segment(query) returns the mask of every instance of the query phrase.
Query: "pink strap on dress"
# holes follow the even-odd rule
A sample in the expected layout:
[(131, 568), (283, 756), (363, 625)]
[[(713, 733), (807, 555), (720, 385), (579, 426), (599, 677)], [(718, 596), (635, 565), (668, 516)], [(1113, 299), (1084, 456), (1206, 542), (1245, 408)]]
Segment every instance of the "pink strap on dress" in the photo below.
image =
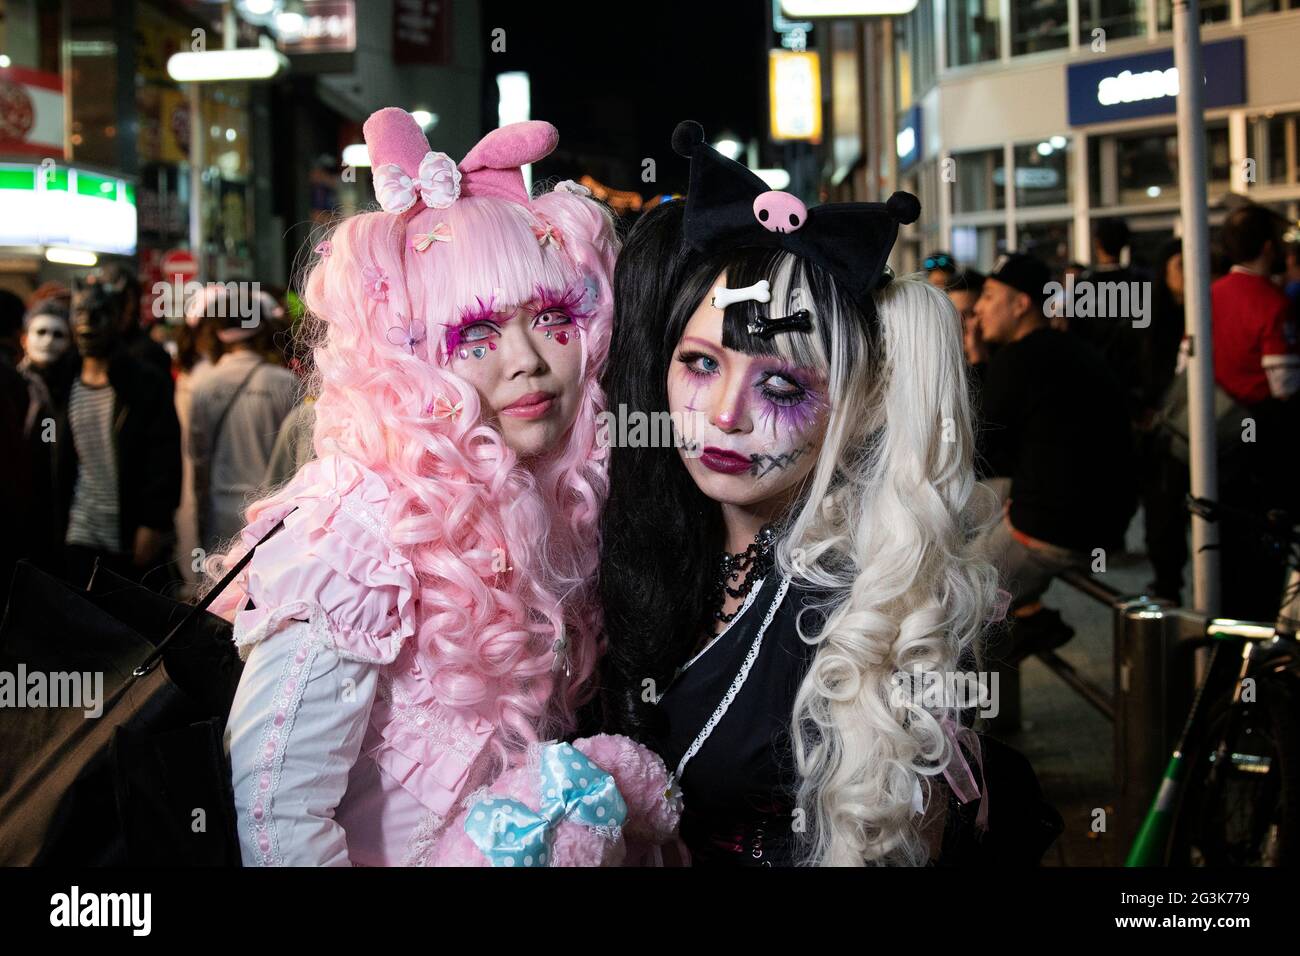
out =
[[(952, 745), (954, 755), (942, 774), (961, 803), (966, 804), (978, 799), (980, 806), (976, 820), (977, 829), (988, 831), (988, 786), (983, 763), (982, 748), (977, 734), (969, 728), (959, 726), (949, 718), (942, 720), (942, 726)], [(980, 770), (980, 781), (976, 779), (959, 744), (966, 741)], [(953, 769), (955, 764), (961, 773)], [(979, 781), (983, 782), (982, 792)]]

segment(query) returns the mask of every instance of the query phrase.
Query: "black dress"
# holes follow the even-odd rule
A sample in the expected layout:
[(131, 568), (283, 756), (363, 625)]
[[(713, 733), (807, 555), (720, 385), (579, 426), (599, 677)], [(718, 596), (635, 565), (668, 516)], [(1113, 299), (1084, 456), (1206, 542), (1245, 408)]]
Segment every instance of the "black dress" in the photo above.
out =
[[(795, 864), (797, 821), (794, 804), (798, 780), (789, 733), (795, 698), (817, 648), (799, 638), (795, 620), (801, 612), (804, 632), (811, 637), (820, 632), (826, 596), (795, 583), (787, 584), (773, 571), (763, 581), (747, 607), (720, 636), (682, 669), (658, 701), (668, 722), (661, 753), (670, 771), (681, 771), (676, 782), (684, 797), (680, 833), (696, 866), (789, 866)], [(1035, 865), (1063, 827), (1059, 815), (1043, 799), (1031, 767), (1020, 753), (981, 735), (983, 769), (968, 751), (965, 758), (977, 775), (995, 782), (987, 834), (975, 828), (978, 800), (963, 805), (950, 793), (942, 849), (934, 865)], [(783, 587), (787, 590), (777, 609), (771, 607)], [(715, 726), (704, 736), (705, 726), (721, 711)], [(724, 709), (721, 705), (734, 687), (734, 695)], [(687, 756), (699, 736), (704, 740)]]
[[(789, 865), (793, 863), (794, 790), (797, 784), (789, 733), (794, 697), (816, 649), (798, 638), (795, 615), (817, 599), (814, 594), (792, 583), (765, 632), (742, 684), (719, 721), (687, 763), (678, 782), (684, 796), (681, 837), (691, 851), (694, 865)], [(736, 616), (728, 629), (680, 672), (658, 702), (669, 720), (663, 755), (669, 769), (674, 771), (740, 675), (783, 579), (774, 572), (767, 575), (746, 610)], [(806, 634), (817, 634), (823, 619), (811, 608), (802, 618)]]

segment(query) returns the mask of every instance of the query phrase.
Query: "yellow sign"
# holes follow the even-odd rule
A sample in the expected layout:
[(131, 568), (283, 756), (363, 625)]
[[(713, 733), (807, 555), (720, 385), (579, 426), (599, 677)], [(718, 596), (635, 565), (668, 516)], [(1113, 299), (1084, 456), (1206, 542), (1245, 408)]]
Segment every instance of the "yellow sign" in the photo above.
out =
[(799, 140), (820, 143), (822, 135), (822, 108), (820, 62), (817, 52), (770, 50), (769, 59), (770, 136), (775, 141)]

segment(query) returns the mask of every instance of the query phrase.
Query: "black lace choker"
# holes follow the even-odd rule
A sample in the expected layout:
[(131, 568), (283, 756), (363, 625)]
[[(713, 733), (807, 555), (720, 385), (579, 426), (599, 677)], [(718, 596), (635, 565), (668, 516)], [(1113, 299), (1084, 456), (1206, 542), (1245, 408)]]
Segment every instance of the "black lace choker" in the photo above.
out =
[[(724, 553), (721, 557), (711, 602), (715, 608), (713, 616), (720, 623), (727, 624), (736, 616), (744, 605), (744, 599), (749, 595), (756, 583), (768, 575), (774, 566), (774, 545), (776, 534), (771, 525), (764, 525), (759, 531), (754, 540), (744, 551), (738, 554)], [(731, 613), (723, 613), (727, 596), (741, 599), (741, 604)]]

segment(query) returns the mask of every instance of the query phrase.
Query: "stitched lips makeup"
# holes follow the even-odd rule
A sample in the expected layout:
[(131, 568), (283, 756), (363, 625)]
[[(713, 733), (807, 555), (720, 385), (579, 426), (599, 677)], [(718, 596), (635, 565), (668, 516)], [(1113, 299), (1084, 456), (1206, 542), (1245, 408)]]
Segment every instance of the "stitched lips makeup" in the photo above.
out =
[(539, 391), (526, 394), (500, 410), (500, 414), (523, 419), (536, 419), (541, 418), (548, 414), (554, 406), (556, 397), (555, 393)]
[(702, 451), (699, 459), (702, 464), (712, 470), (720, 473), (734, 475), (749, 471), (751, 467), (750, 459), (735, 452), (722, 449), (712, 446), (706, 446)]

